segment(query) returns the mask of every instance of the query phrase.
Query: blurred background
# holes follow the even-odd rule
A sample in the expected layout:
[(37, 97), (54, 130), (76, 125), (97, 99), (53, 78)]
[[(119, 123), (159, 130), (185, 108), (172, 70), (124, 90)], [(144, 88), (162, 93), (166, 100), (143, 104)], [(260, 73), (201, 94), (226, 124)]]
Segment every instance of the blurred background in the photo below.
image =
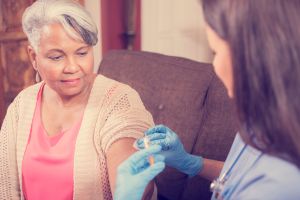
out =
[[(201, 8), (198, 0), (91, 0), (76, 0), (80, 3), (89, 11), (98, 26), (99, 32), (99, 43), (94, 47), (95, 61), (95, 73), (98, 69), (98, 66), (102, 58), (109, 50), (118, 49), (124, 49), (140, 51), (148, 51), (160, 53), (168, 55), (179, 56), (202, 62), (210, 63), (213, 55), (209, 49), (204, 29), (204, 23)], [(32, 4), (36, 0), (0, 0), (0, 123), (1, 125), (8, 106), (19, 92), (24, 88), (34, 83), (35, 72), (29, 62), (26, 49), (28, 44), (26, 37), (22, 31), (21, 22), (22, 14), (26, 7)]]

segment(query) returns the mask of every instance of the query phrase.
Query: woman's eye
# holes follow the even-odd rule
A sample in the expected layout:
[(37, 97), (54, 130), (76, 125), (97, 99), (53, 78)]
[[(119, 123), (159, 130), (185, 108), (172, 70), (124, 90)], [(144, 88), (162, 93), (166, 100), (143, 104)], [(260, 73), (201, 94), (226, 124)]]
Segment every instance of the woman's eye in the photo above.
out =
[(86, 50), (85, 52), (78, 52), (77, 55), (81, 56), (85, 56), (87, 54)]
[(57, 61), (62, 59), (64, 57), (62, 56), (49, 56), (48, 58), (54, 61)]

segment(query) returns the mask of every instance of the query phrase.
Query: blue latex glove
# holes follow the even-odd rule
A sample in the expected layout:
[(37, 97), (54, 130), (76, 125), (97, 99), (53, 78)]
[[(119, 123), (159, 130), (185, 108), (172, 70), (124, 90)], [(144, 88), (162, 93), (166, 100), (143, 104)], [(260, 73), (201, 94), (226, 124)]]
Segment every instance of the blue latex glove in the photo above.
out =
[[(203, 166), (203, 157), (193, 155), (186, 152), (182, 143), (178, 137), (177, 134), (167, 127), (163, 125), (159, 125), (152, 128), (145, 132), (145, 136), (149, 138), (151, 145), (154, 144), (160, 145), (162, 148), (161, 154), (165, 156), (165, 161), (166, 165), (174, 168), (184, 173), (189, 175), (191, 177), (197, 175), (201, 170)], [(140, 149), (144, 149), (144, 145), (143, 138), (136, 140), (135, 146)]]
[[(157, 145), (153, 145), (147, 149), (142, 150), (133, 154), (118, 167), (117, 176), (116, 189), (114, 195), (114, 200), (141, 200), (145, 189), (149, 182), (165, 168), (164, 156), (156, 154), (161, 151), (161, 147)], [(151, 167), (148, 161), (149, 155), (152, 155), (154, 158), (154, 163)]]

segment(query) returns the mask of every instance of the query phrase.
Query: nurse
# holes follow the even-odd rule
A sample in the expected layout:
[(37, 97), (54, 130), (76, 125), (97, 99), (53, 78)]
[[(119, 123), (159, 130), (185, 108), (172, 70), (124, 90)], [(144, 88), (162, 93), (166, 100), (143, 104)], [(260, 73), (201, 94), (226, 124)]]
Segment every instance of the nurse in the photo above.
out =
[[(258, 1), (226, 0), (203, 0), (203, 8), (207, 25), (206, 30), (210, 46), (215, 54), (213, 62), (214, 70), (226, 87), (229, 96), (235, 100), (237, 110), (240, 122), (240, 127), (225, 163), (207, 159), (187, 153), (176, 133), (164, 125), (160, 125), (148, 130), (145, 134), (150, 139), (152, 147), (140, 151), (129, 158), (119, 167), (115, 199), (139, 199), (139, 197), (132, 198), (126, 191), (134, 190), (142, 195), (144, 189), (136, 185), (145, 186), (155, 175), (162, 171), (165, 164), (191, 176), (198, 175), (213, 181), (211, 187), (213, 194), (212, 199), (283, 199), (296, 200), (300, 199), (300, 94), (300, 2), (293, 0), (262, 0)], [(147, 160), (150, 154), (154, 155), (157, 161), (150, 167)], [(145, 148), (141, 138), (136, 143), (140, 149)], [(134, 183), (128, 180), (139, 180)]]

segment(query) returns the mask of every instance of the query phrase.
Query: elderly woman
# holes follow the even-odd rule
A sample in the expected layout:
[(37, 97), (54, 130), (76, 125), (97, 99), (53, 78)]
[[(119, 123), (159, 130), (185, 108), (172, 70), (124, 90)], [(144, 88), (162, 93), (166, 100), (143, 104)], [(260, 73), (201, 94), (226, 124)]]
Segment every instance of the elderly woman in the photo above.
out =
[[(235, 100), (241, 126), (232, 146), (225, 163), (207, 159), (187, 153), (175, 132), (162, 125), (150, 129), (146, 134), (152, 144), (158, 144), (135, 154), (120, 166), (117, 180), (118, 184), (115, 194), (115, 200), (127, 199), (133, 195), (128, 191), (139, 191), (139, 196), (129, 199), (134, 200), (140, 199), (143, 192), (141, 185), (145, 187), (150, 180), (164, 168), (164, 164), (173, 167), (190, 176), (198, 175), (211, 180), (215, 180), (211, 186), (213, 193), (212, 199), (233, 199), (244, 200), (248, 199), (279, 200), (283, 199), (294, 200), (300, 200), (300, 106), (299, 102), (300, 94), (300, 20), (300, 1), (290, 0), (202, 0), (207, 25), (206, 29), (210, 46), (215, 53), (213, 64), (215, 72), (225, 85), (229, 96)], [(147, 157), (153, 153), (157, 163), (149, 167)], [(140, 138), (137, 142), (138, 147), (144, 148), (144, 141)], [(156, 154), (160, 152), (165, 157), (165, 161)], [(130, 184), (124, 186), (125, 178)]]
[(9, 107), (1, 129), (0, 148), (0, 199), (52, 199), (112, 199), (115, 183), (117, 166), (135, 151), (132, 145), (135, 139), (142, 136), (144, 131), (153, 125), (153, 118), (145, 108), (137, 92), (128, 86), (100, 75), (93, 74), (93, 47), (97, 42), (97, 29), (89, 14), (78, 4), (72, 1), (62, 0), (39, 0), (26, 9), (22, 19), (23, 29), (29, 41), (28, 51), (31, 63), (36, 71), (37, 77), (41, 82), (22, 91)]

